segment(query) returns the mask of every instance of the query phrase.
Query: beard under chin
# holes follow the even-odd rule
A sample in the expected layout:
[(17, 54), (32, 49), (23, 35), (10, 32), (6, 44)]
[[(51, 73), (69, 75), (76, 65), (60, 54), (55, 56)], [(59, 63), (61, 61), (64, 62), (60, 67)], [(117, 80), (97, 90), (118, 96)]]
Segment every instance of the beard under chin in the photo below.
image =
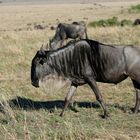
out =
[(66, 79), (66, 78), (54, 75), (48, 75), (50, 76), (46, 76), (39, 81), (39, 85), (46, 91), (44, 92), (51, 93), (55, 93), (59, 90), (64, 89), (62, 88), (68, 87), (69, 83), (70, 85), (70, 80)]

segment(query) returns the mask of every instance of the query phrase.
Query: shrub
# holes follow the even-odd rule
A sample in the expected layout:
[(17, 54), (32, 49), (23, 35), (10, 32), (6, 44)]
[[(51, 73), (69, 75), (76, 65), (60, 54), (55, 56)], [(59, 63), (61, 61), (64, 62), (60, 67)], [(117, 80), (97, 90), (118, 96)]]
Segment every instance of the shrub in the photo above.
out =
[(124, 19), (120, 21), (118, 21), (118, 18), (114, 16), (114, 17), (104, 20), (102, 19), (98, 21), (91, 22), (90, 21), (89, 26), (94, 27), (100, 27), (115, 26), (123, 26), (128, 25), (129, 26), (133, 24), (131, 20)]
[(115, 26), (121, 24), (118, 22), (118, 18), (114, 16), (113, 18), (109, 19), (107, 19), (108, 26)]
[(133, 24), (131, 20), (123, 19), (122, 21), (121, 19), (120, 25), (123, 26), (127, 25), (130, 26)]
[(99, 27), (103, 26), (101, 27), (111, 26), (115, 26), (119, 24), (118, 19), (118, 18), (114, 16), (114, 17), (104, 20), (102, 19), (98, 21), (96, 21), (89, 23), (89, 26), (96, 27), (100, 26)]
[(139, 13), (140, 11), (140, 4), (133, 6), (131, 6), (128, 10), (128, 12), (131, 13)]

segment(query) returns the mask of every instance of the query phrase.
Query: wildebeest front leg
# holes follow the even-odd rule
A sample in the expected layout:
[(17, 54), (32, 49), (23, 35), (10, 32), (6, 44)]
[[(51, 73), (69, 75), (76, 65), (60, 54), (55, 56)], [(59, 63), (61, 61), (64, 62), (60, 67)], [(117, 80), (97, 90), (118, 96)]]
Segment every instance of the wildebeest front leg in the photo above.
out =
[(99, 90), (95, 80), (93, 79), (88, 79), (88, 83), (90, 87), (91, 87), (95, 94), (97, 100), (101, 105), (103, 109), (104, 113), (103, 118), (104, 118), (108, 117), (108, 113), (105, 105), (101, 94)]
[(69, 104), (71, 99), (72, 99), (72, 95), (73, 96), (75, 92), (77, 87), (76, 87), (72, 85), (71, 86), (67, 95), (65, 98), (65, 101), (64, 108), (61, 113), (60, 116), (63, 116), (64, 115), (64, 111), (65, 111)]
[(136, 101), (135, 106), (133, 110), (134, 113), (137, 113), (139, 109), (140, 103), (140, 85), (137, 81), (133, 80), (132, 79), (133, 83), (133, 84), (136, 90)]

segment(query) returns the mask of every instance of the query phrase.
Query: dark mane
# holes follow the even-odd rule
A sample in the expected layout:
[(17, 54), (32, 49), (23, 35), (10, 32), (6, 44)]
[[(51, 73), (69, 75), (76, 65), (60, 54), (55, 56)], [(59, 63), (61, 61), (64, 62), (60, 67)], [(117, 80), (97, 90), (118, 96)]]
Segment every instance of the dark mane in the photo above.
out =
[(114, 46), (117, 46), (113, 44), (113, 45), (102, 43), (95, 40), (88, 40), (90, 39), (86, 40), (90, 45), (91, 46), (97, 47), (96, 46), (96, 45), (100, 45), (99, 44), (103, 46), (104, 47), (109, 46), (107, 47), (117, 48)]

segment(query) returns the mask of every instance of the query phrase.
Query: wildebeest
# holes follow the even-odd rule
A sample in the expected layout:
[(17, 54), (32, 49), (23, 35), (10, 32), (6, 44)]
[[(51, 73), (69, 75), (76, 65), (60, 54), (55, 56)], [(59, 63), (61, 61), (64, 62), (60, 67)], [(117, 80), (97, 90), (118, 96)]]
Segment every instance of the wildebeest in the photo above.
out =
[(133, 25), (140, 25), (140, 19), (137, 19), (135, 20)]
[(65, 99), (65, 105), (60, 115), (62, 116), (70, 101), (75, 92), (77, 87), (87, 83), (91, 88), (95, 94), (96, 98), (102, 106), (104, 113), (103, 117), (107, 117), (108, 115), (104, 101), (96, 83), (96, 82), (111, 83), (116, 84), (124, 80), (128, 77), (130, 77), (136, 90), (136, 103), (133, 111), (137, 113), (140, 105), (140, 50), (138, 47), (128, 46), (114, 46), (103, 44), (99, 42), (85, 39), (86, 40), (80, 40), (69, 43), (65, 46), (56, 50), (48, 51), (42, 50), (38, 50), (32, 61), (31, 72), (31, 81), (33, 86), (39, 87), (39, 80), (43, 79), (43, 77), (54, 75), (60, 76), (68, 78), (71, 82), (71, 86), (69, 91)]
[(84, 22), (82, 21), (80, 22), (73, 22), (72, 24), (64, 23), (59, 23), (56, 29), (56, 32), (52, 40), (50, 40), (50, 49), (57, 49), (58, 47), (63, 46), (64, 39), (65, 40), (69, 38), (74, 39), (81, 39), (88, 38), (87, 33), (86, 26)]

